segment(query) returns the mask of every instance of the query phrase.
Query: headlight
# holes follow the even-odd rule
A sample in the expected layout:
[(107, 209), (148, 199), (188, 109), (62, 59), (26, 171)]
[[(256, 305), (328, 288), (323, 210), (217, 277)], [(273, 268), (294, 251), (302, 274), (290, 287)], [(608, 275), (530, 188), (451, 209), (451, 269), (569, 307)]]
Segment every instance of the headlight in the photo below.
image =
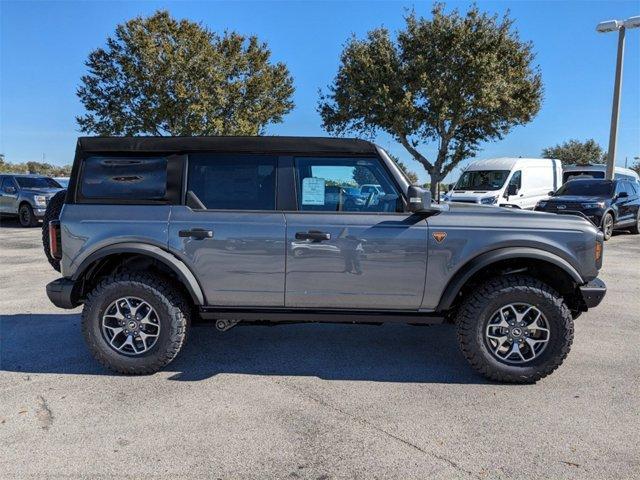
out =
[(592, 202), (590, 203), (582, 203), (582, 208), (587, 209), (599, 208), (603, 208), (605, 205), (605, 203), (603, 202)]
[(489, 197), (481, 199), (481, 204), (488, 205), (492, 205), (496, 203), (497, 202), (498, 196), (492, 196), (494, 197)]
[(538, 201), (536, 205), (537, 208), (545, 208), (548, 202), (545, 200), (540, 200), (542, 201)]
[(37, 195), (33, 197), (36, 205), (42, 207), (46, 207), (46, 197), (41, 195)]

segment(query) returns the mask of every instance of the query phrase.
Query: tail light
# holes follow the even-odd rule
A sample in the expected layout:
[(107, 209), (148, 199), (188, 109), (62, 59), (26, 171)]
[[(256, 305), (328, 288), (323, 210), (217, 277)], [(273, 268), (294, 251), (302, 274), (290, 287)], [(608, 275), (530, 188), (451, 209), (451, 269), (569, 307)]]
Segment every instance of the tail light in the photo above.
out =
[(49, 237), (50, 255), (54, 258), (59, 260), (62, 258), (61, 237), (61, 229), (59, 220), (51, 220), (48, 227), (49, 229)]

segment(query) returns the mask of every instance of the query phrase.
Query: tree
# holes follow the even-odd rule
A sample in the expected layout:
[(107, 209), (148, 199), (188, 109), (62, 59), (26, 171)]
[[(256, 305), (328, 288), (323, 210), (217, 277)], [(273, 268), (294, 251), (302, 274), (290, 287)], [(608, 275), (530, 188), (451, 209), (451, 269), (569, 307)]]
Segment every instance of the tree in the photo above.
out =
[(543, 158), (549, 158), (558, 159), (567, 164), (585, 165), (588, 164), (599, 164), (606, 163), (606, 153), (595, 140), (589, 139), (583, 142), (575, 139), (571, 139), (565, 143), (543, 149), (542, 154)]
[(91, 52), (86, 63), (90, 73), (83, 76), (77, 94), (88, 112), (76, 119), (82, 131), (103, 135), (254, 135), (263, 133), (267, 124), (281, 122), (284, 115), (293, 108), (292, 96), (294, 91), (291, 74), (283, 63), (271, 63), (269, 48), (254, 36), (246, 37), (234, 32), (225, 32), (221, 37), (198, 23), (173, 19), (167, 11), (159, 11), (149, 18), (138, 17), (116, 27), (114, 37), (109, 37), (105, 48), (99, 48)]
[(417, 174), (408, 168), (399, 158), (395, 157), (392, 156), (398, 166), (404, 173), (407, 177), (411, 184), (418, 184), (418, 178)]
[(636, 160), (636, 161), (630, 168), (640, 175), (640, 160)]
[[(435, 4), (430, 20), (411, 14), (406, 17), (406, 26), (393, 41), (387, 29), (381, 28), (371, 31), (364, 40), (350, 39), (342, 52), (339, 70), (327, 93), (321, 93), (318, 108), (326, 131), (338, 134), (353, 132), (357, 135), (372, 136), (379, 130), (388, 132), (424, 167), (431, 177), (431, 191), (459, 163), (477, 152), (481, 142), (503, 138), (514, 126), (527, 123), (536, 115), (540, 107), (542, 92), (541, 75), (532, 64), (534, 57), (531, 44), (522, 42), (513, 28), (513, 21), (506, 15), (500, 19), (480, 12), (474, 5), (463, 17), (457, 10), (447, 15), (442, 4)], [(418, 147), (436, 141), (437, 151), (435, 158), (429, 159)]]

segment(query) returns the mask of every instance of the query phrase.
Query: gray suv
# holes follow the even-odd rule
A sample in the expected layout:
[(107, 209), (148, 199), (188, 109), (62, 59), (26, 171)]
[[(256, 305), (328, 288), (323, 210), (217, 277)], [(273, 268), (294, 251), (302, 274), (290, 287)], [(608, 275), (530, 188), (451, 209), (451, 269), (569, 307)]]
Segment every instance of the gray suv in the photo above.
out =
[(0, 174), (0, 214), (17, 216), (20, 223), (23, 227), (29, 227), (37, 225), (44, 215), (49, 201), (56, 193), (64, 188), (52, 178), (40, 175), (14, 174)]
[[(89, 348), (99, 363), (120, 373), (149, 374), (167, 365), (183, 347), (192, 316), (215, 320), (217, 329), (226, 330), (241, 322), (305, 322), (455, 324), (461, 349), (473, 368), (493, 380), (519, 383), (534, 382), (555, 370), (568, 354), (573, 338), (573, 321), (580, 313), (599, 304), (607, 290), (597, 275), (602, 262), (603, 235), (585, 218), (469, 204), (433, 205), (427, 191), (410, 183), (384, 150), (371, 143), (354, 139), (273, 137), (228, 137), (144, 138), (79, 138), (70, 184), (58, 219), (48, 223), (50, 255), (60, 260), (61, 278), (47, 285), (48, 298), (58, 307), (73, 308), (83, 303), (82, 330)], [(365, 185), (375, 185), (377, 191), (366, 193)]]

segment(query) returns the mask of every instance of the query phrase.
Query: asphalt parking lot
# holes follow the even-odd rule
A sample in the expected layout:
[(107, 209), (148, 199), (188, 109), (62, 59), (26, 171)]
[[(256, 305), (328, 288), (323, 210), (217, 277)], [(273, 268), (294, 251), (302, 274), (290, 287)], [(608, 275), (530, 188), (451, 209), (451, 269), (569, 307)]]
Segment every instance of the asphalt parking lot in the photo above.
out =
[(227, 478), (639, 478), (640, 469), (640, 237), (619, 233), (606, 244), (602, 277), (610, 289), (602, 305), (577, 319), (573, 351), (560, 369), (534, 386), (494, 385), (473, 372), (457, 349), (453, 327), (295, 325), (274, 327), (242, 326), (221, 334), (210, 326), (196, 326), (184, 351), (165, 371), (146, 377), (126, 377), (106, 372), (91, 358), (81, 339), (78, 311), (61, 311), (49, 303), (43, 286), (58, 275), (49, 266), (41, 250), (40, 229), (20, 229), (15, 222), (2, 219), (0, 241), (0, 478), (104, 477)]

